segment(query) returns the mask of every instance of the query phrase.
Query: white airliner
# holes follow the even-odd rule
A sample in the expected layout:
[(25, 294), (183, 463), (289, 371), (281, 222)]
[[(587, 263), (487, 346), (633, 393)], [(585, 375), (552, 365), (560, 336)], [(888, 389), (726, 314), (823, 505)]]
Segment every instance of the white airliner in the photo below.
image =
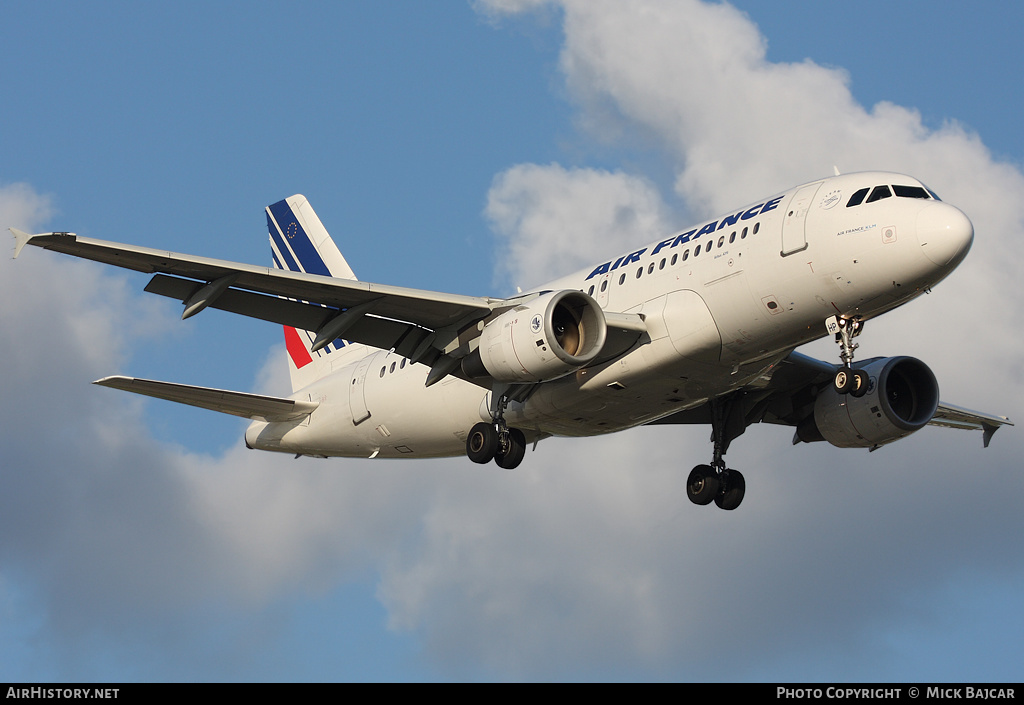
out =
[[(119, 376), (97, 380), (98, 384), (253, 419), (244, 436), (247, 447), (319, 457), (414, 458), (466, 455), (475, 462), (514, 468), (523, 460), (527, 445), (551, 436), (594, 436), (646, 424), (710, 424), (713, 444), (712, 462), (692, 469), (686, 488), (692, 502), (736, 509), (745, 494), (744, 476), (724, 464), (727, 447), (752, 423), (765, 422), (796, 427), (793, 443), (825, 440), (838, 447), (876, 449), (930, 424), (983, 431), (984, 446), (1007, 418), (941, 403), (934, 373), (920, 360), (903, 356), (854, 361), (855, 339), (867, 321), (926, 292), (959, 265), (973, 243), (973, 225), (960, 210), (943, 202), (917, 179), (897, 173), (867, 172), (822, 179), (758, 201), (513, 298), (472, 297), (360, 282), (304, 197), (297, 195), (266, 207), (274, 269), (101, 241), (61, 232), (32, 235), (14, 229), (16, 258), (26, 244), (153, 274), (146, 291), (183, 301), (185, 319), (209, 307), (283, 324), (294, 394), (281, 398)], [(829, 364), (795, 352), (795, 347), (834, 334), (841, 364)]]

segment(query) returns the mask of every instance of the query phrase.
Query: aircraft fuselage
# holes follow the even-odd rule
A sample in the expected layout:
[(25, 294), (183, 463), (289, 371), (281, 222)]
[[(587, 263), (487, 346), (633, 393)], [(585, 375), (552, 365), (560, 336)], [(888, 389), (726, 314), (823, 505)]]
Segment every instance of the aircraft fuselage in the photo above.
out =
[[(769, 376), (773, 367), (794, 348), (826, 335), (824, 320), (833, 315), (869, 319), (911, 300), (947, 276), (967, 254), (973, 238), (973, 226), (960, 210), (936, 199), (918, 180), (900, 174), (869, 172), (834, 177), (806, 184), (735, 210), (540, 287), (537, 291), (578, 290), (592, 297), (604, 310), (641, 314), (648, 330), (626, 354), (540, 385), (524, 402), (511, 402), (504, 414), (509, 425), (521, 429), (529, 440), (551, 435), (590, 436), (631, 428), (698, 405)], [(391, 352), (354, 345), (334, 372), (291, 396), (320, 405), (302, 421), (251, 424), (245, 435), (249, 447), (310, 455), (364, 457), (431, 457), (464, 455), (468, 430), (477, 422), (490, 420), (488, 390), (452, 375), (431, 386), (424, 386), (428, 369)]]

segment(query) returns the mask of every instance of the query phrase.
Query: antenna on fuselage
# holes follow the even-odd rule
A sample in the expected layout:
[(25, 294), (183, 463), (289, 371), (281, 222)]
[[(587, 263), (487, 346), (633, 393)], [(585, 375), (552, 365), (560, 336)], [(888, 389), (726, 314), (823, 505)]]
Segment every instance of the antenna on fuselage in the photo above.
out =
[(840, 176), (841, 174), (839, 169), (838, 166), (834, 165), (833, 168), (835, 177), (836, 176)]

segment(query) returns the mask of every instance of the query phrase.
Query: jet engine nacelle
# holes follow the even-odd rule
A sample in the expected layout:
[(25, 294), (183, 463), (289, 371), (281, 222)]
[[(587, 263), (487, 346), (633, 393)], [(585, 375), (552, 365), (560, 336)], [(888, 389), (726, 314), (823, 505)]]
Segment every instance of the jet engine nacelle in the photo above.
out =
[(607, 333), (603, 311), (594, 299), (580, 291), (564, 290), (547, 293), (501, 314), (486, 325), (480, 336), (478, 349), (463, 361), (463, 370), (471, 377), (482, 377), (488, 375), (497, 381), (513, 383), (532, 383), (553, 380), (571, 373), (594, 360), (604, 345)]
[(920, 429), (932, 419), (939, 402), (939, 391), (935, 376), (923, 362), (909, 356), (876, 359), (863, 367), (870, 379), (867, 394), (858, 398), (850, 394), (840, 395), (830, 383), (816, 398), (813, 420), (821, 437), (838, 447), (875, 447), (895, 441)]

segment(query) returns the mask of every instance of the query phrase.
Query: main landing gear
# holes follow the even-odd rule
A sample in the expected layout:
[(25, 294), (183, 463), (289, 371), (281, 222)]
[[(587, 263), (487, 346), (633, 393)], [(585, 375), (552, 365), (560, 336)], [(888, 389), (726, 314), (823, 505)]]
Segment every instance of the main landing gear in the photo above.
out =
[(836, 392), (840, 394), (849, 394), (855, 397), (860, 397), (867, 393), (870, 379), (864, 370), (853, 370), (852, 365), (855, 351), (859, 346), (851, 341), (863, 331), (864, 323), (858, 318), (849, 318), (833, 316), (826, 320), (826, 327), (828, 331), (835, 334), (836, 343), (840, 345), (840, 355), (843, 365), (836, 371), (833, 382)]
[(523, 432), (518, 429), (508, 427), (502, 415), (508, 403), (508, 397), (496, 388), (492, 393), (491, 415), (493, 421), (476, 423), (471, 429), (466, 441), (467, 456), (475, 463), (486, 464), (493, 460), (500, 468), (511, 469), (515, 468), (524, 460), (526, 449), (526, 440)]
[(712, 416), (712, 438), (714, 445), (714, 457), (711, 465), (697, 465), (690, 473), (687, 480), (687, 495), (693, 504), (706, 505), (713, 501), (719, 508), (726, 510), (735, 510), (743, 500), (745, 492), (745, 479), (739, 471), (727, 467), (723, 458), (732, 440), (742, 434), (746, 426), (742, 413), (741, 405), (736, 402), (738, 397), (728, 397), (723, 399), (714, 399), (709, 402)]

